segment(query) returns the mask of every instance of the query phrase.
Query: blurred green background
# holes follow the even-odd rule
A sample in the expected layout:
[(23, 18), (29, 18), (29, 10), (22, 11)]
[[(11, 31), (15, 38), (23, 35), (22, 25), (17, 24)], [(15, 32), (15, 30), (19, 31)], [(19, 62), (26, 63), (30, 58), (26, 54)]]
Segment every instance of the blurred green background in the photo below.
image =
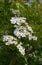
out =
[[(27, 18), (27, 21), (29, 25), (32, 27), (33, 30), (34, 30), (34, 33), (38, 37), (38, 40), (37, 41), (29, 41), (30, 40), (22, 39), (21, 41), (24, 41), (25, 45), (24, 45), (25, 46), (27, 43), (30, 44), (30, 46), (32, 45), (32, 46), (34, 46), (35, 50), (33, 51), (33, 49), (31, 49), (30, 53), (32, 54), (34, 52), (34, 54), (36, 55), (36, 57), (33, 56), (33, 54), (32, 57), (29, 56), (28, 52), (26, 52), (27, 62), (28, 62), (28, 65), (42, 65), (42, 3), (39, 2), (36, 0), (34, 2), (27, 2), (27, 1), (24, 2), (24, 1), (20, 1), (20, 0), (0, 0), (0, 65), (25, 65), (25, 61), (23, 56), (19, 52), (16, 47), (12, 45), (12, 46), (6, 46), (5, 43), (2, 41), (2, 37), (5, 34), (13, 35), (13, 30), (14, 30), (13, 25), (10, 23), (10, 18), (15, 16), (10, 9), (14, 9), (14, 10), (17, 10), (18, 9), (20, 11), (20, 16), (26, 17)], [(30, 50), (26, 47), (27, 50)], [(31, 53), (32, 50), (33, 52)], [(16, 3), (17, 3), (17, 6)], [(12, 50), (13, 49), (13, 50)]]

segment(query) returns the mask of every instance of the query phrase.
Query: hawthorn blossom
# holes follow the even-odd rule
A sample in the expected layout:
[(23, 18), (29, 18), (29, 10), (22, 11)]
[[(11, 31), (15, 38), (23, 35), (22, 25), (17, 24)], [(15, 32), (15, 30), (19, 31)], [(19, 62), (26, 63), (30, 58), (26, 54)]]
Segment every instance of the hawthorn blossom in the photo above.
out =
[(25, 48), (21, 45), (24, 43), (19, 42), (21, 43), (17, 45), (17, 47), (19, 51), (22, 55), (25, 55)]
[(32, 35), (33, 31), (32, 27), (28, 25), (27, 21), (26, 23), (26, 18), (22, 17), (12, 17), (10, 20), (12, 25), (13, 24), (14, 24), (15, 30), (14, 31), (14, 35), (18, 37), (19, 38), (24, 37), (28, 37), (30, 41), (31, 40), (33, 40), (31, 39), (36, 40), (37, 40), (37, 37)]
[(16, 38), (10, 35), (3, 35), (3, 41), (7, 43), (4, 44), (8, 45), (13, 44), (17, 45), (18, 43)]
[(31, 39), (32, 41), (32, 35), (31, 34), (28, 36), (30, 41)]
[(20, 25), (23, 23), (25, 23), (26, 18), (22, 17), (13, 17), (10, 19), (11, 23), (11, 24), (15, 24)]
[(4, 43), (5, 41), (5, 45), (15, 44), (17, 48), (22, 55), (25, 55), (25, 48), (21, 45), (24, 44), (20, 42), (19, 44), (17, 40), (15, 37), (8, 35), (4, 35), (3, 38)]
[(37, 40), (37, 37), (35, 36), (31, 37), (34, 39), (32, 40)]

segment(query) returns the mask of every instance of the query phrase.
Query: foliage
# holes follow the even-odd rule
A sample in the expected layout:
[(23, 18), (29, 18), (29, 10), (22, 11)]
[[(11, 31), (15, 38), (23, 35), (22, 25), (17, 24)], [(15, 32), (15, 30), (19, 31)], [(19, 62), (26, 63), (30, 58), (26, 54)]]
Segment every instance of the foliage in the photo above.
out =
[[(27, 58), (27, 64), (30, 65), (42, 65), (42, 61), (38, 59), (40, 59), (41, 58), (42, 60), (42, 4), (39, 3), (35, 1), (36, 2), (28, 3), (24, 3), (19, 0), (20, 1), (16, 2), (12, 0), (11, 1), (7, 0), (2, 0), (4, 1), (0, 0), (0, 65), (25, 65), (26, 61), (25, 63), (25, 57)], [(30, 41), (26, 39), (21, 39), (22, 43), (24, 40), (24, 45), (26, 49), (26, 53), (25, 56), (24, 56), (21, 55), (18, 50), (14, 45), (6, 46), (2, 39), (4, 34), (8, 34), (13, 36), (13, 31), (14, 29), (12, 24), (11, 26), (10, 19), (10, 18), (15, 16), (10, 9), (16, 9), (14, 10), (18, 9), (20, 11), (20, 15), (18, 16), (22, 16), (27, 18), (27, 23), (29, 23), (29, 25), (33, 28), (34, 32), (34, 33), (38, 38), (38, 40), (36, 41), (30, 40), (32, 41)], [(29, 47), (25, 45), (28, 44), (34, 48), (30, 49), (30, 47), (28, 48)], [(17, 6), (16, 4), (17, 2)]]

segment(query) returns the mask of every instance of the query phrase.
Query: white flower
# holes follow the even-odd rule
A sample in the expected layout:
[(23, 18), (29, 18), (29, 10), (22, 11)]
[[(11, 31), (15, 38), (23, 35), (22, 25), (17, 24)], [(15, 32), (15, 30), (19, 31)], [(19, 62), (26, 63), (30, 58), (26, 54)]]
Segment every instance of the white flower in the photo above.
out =
[(27, 26), (28, 29), (32, 34), (33, 32), (32, 28), (28, 25)]
[(7, 42), (5, 43), (6, 45), (15, 44), (15, 45), (18, 44), (17, 39), (15, 37), (8, 35), (3, 35), (3, 41)]
[(3, 41), (8, 41), (8, 36), (7, 35), (5, 36), (4, 34), (3, 39)]
[(3, 37), (3, 41), (5, 41), (5, 45), (15, 44), (19, 51), (22, 55), (25, 55), (25, 48), (23, 47), (21, 41), (18, 45), (18, 42), (16, 38), (12, 36), (8, 35), (4, 35)]
[(19, 44), (15, 41), (9, 41), (4, 44), (6, 45), (15, 44), (15, 45)]
[(10, 43), (8, 42), (6, 42), (5, 45), (10, 45)]
[(25, 33), (23, 33), (21, 32), (20, 36), (22, 37), (26, 37)]
[(22, 17), (12, 17), (10, 20), (12, 24), (22, 25), (20, 24), (25, 23), (26, 18)]
[(22, 55), (25, 55), (25, 49), (22, 45), (21, 47), (22, 43), (20, 42), (21, 43), (17, 45), (17, 47), (19, 51)]
[(16, 39), (12, 37), (14, 36), (7, 35), (3, 35), (3, 41), (6, 41)]
[(30, 34), (28, 38), (30, 39), (28, 40), (32, 40), (32, 35)]
[[(14, 31), (14, 35), (18, 37), (19, 38), (28, 36), (29, 40), (33, 40), (31, 39), (36, 40), (37, 40), (37, 37), (32, 35), (33, 31), (31, 27), (29, 26), (30, 27), (24, 26), (26, 27), (22, 26), (17, 26), (15, 30)], [(26, 25), (27, 25), (27, 24), (26, 23)], [(30, 30), (29, 31), (29, 29), (30, 29)], [(32, 32), (29, 32), (30, 31)]]
[(18, 38), (25, 37), (26, 37), (25, 33), (23, 32), (21, 31), (23, 30), (16, 28), (18, 29), (15, 29), (14, 33)]
[(14, 32), (14, 34), (18, 37), (20, 37), (20, 33), (17, 28)]
[[(14, 35), (18, 37), (20, 39), (22, 37), (28, 37), (30, 41), (31, 40), (34, 39), (32, 40), (37, 40), (37, 37), (32, 35), (33, 31), (31, 27), (31, 25), (30, 27), (26, 21), (26, 18), (22, 17), (12, 17), (10, 20), (13, 25), (14, 23), (15, 30), (14, 31)], [(22, 24), (24, 25), (21, 25)]]
[(22, 43), (20, 42), (17, 46), (17, 48), (21, 48), (22, 46), (21, 47)]
[(31, 37), (34, 39), (32, 40), (37, 40), (37, 37), (35, 36)]
[(25, 56), (25, 49), (19, 49), (19, 50), (23, 56), (24, 54)]
[(10, 20), (12, 24), (15, 24), (16, 22), (16, 20), (13, 16)]
[(27, 65), (26, 63), (25, 65)]

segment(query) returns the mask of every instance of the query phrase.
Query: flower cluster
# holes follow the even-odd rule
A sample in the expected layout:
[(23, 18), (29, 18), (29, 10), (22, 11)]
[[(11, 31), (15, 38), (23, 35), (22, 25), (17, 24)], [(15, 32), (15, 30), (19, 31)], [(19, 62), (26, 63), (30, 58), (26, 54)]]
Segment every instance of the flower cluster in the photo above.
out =
[(34, 39), (32, 40), (37, 40), (37, 37), (32, 35), (33, 31), (31, 27), (31, 25), (30, 27), (26, 21), (26, 18), (22, 17), (12, 17), (10, 20), (12, 25), (13, 24), (14, 24), (15, 30), (14, 31), (14, 35), (18, 37), (19, 38), (24, 37), (28, 37), (30, 41), (31, 40)]
[(12, 13), (16, 15), (20, 15), (20, 11), (18, 10), (11, 9), (9, 10), (13, 12)]
[(10, 20), (12, 24), (22, 25), (20, 24), (25, 23), (26, 18), (22, 17), (12, 17)]
[[(31, 27), (31, 25), (30, 27), (26, 21), (26, 18), (22, 17), (13, 17), (10, 19), (11, 23), (12, 24), (13, 24), (15, 28), (14, 31), (15, 32), (13, 32), (16, 37), (9, 35), (3, 35), (3, 40), (7, 46), (8, 45), (12, 44), (16, 45), (17, 48), (22, 55), (25, 55), (25, 49), (22, 45), (24, 44), (22, 42), (18, 42), (18, 39), (25, 38), (23, 37), (27, 38), (26, 37), (30, 40), (33, 40), (31, 39), (36, 40), (37, 40), (37, 37), (35, 36), (33, 36), (33, 31)], [(20, 12), (18, 11), (16, 11), (12, 10), (15, 15), (17, 12)]]
[(19, 53), (20, 51), (22, 55), (25, 55), (25, 48), (21, 45), (24, 43), (19, 42), (21, 43), (17, 45), (17, 47), (19, 51)]
[(25, 48), (23, 47), (21, 42), (19, 43), (18, 44), (17, 38), (14, 37), (10, 35), (4, 35), (3, 37), (3, 41), (7, 43), (4, 44), (8, 45), (12, 44), (16, 45), (17, 48), (22, 55), (25, 55)]
[(18, 43), (16, 38), (10, 35), (3, 35), (3, 41), (7, 42), (4, 44), (8, 45), (13, 44), (17, 45)]

